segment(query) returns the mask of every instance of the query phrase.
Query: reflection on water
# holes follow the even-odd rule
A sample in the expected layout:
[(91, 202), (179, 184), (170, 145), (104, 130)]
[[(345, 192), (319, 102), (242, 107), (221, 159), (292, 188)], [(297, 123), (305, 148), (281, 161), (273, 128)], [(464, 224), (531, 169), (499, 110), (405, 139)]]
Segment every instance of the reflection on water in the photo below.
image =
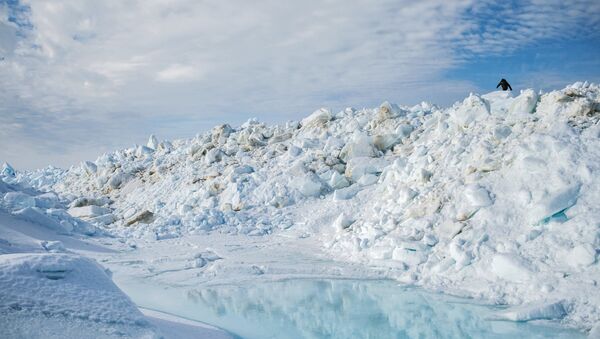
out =
[[(491, 320), (496, 309), (475, 304), (462, 299), (424, 292), (418, 289), (403, 288), (390, 281), (316, 280), (288, 280), (290, 281), (205, 287), (184, 292), (175, 289), (161, 290), (153, 302), (145, 292), (141, 298), (131, 297), (142, 306), (151, 307), (189, 318), (203, 321), (226, 329), (244, 338), (508, 338), (516, 336), (523, 338), (573, 338), (584, 337), (580, 333), (531, 324)], [(171, 301), (165, 305), (165, 298)]]

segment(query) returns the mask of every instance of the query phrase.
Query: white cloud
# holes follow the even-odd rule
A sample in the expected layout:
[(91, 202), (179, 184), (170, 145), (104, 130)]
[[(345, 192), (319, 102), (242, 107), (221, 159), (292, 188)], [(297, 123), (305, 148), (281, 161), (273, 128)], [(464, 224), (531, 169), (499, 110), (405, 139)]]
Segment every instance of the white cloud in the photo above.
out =
[[(574, 0), (567, 10), (559, 2), (545, 3), (530, 1), (516, 9), (489, 1), (345, 1), (341, 0), (288, 2), (231, 0), (202, 2), (193, 0), (97, 1), (62, 1), (28, 0), (22, 2), (31, 8), (25, 16), (33, 28), (21, 28), (16, 39), (16, 26), (7, 20), (7, 8), (0, 6), (0, 47), (11, 50), (0, 64), (0, 122), (10, 127), (0, 134), (0, 143), (13, 142), (30, 151), (27, 159), (0, 149), (0, 156), (15, 163), (39, 166), (51, 161), (63, 166), (81, 158), (81, 149), (100, 149), (99, 145), (117, 146), (143, 141), (150, 132), (173, 138), (192, 135), (222, 121), (236, 124), (254, 115), (268, 122), (301, 117), (320, 106), (370, 106), (388, 100), (404, 103), (415, 103), (423, 99), (446, 103), (476, 88), (466, 81), (447, 81), (444, 73), (476, 54), (511, 51), (544, 38), (564, 34), (589, 34), (585, 29), (577, 29), (579, 20), (598, 24), (598, 4)], [(45, 135), (54, 137), (52, 147), (38, 140)], [(54, 160), (58, 153), (66, 154), (59, 163)], [(89, 159), (97, 155), (90, 150)]]
[(173, 82), (178, 82), (192, 80), (197, 78), (199, 74), (198, 70), (194, 66), (175, 64), (173, 64), (158, 72), (156, 77), (158, 81)]

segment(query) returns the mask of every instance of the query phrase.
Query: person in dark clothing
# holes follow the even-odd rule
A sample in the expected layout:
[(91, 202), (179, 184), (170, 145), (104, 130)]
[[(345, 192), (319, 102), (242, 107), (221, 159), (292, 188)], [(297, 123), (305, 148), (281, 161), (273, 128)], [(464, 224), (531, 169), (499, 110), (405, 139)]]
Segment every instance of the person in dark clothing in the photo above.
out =
[(500, 87), (501, 86), (503, 91), (507, 91), (505, 90), (510, 89), (512, 92), (512, 87), (510, 85), (507, 81), (507, 80), (503, 78), (503, 80), (502, 78), (496, 88)]

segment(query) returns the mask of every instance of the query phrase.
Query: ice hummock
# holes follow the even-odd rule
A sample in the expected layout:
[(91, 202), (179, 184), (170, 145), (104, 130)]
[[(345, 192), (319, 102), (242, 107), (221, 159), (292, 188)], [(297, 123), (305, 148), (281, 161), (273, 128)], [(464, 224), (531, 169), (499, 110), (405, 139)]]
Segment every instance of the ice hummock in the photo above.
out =
[[(48, 169), (17, 174), (10, 181), (57, 193), (64, 204), (84, 197), (89, 204), (70, 211), (89, 223), (127, 239), (159, 240), (213, 232), (258, 236), (291, 230), (320, 240), (332, 258), (385, 268), (391, 278), (433, 289), (515, 305), (560, 300), (571, 306), (558, 318), (565, 324), (589, 329), (600, 320), (600, 299), (595, 282), (600, 279), (598, 230), (600, 187), (597, 176), (600, 171), (600, 86), (578, 82), (567, 88), (543, 94), (528, 89), (515, 96), (505, 92), (474, 94), (446, 109), (425, 103), (411, 107), (385, 103), (374, 109), (346, 109), (337, 113), (322, 108), (301, 121), (272, 126), (251, 119), (237, 129), (224, 124), (191, 139), (159, 142), (152, 136), (147, 145), (115, 151), (68, 170)], [(15, 207), (15, 196), (10, 196), (2, 201)], [(31, 200), (25, 197), (17, 203), (31, 205)]]

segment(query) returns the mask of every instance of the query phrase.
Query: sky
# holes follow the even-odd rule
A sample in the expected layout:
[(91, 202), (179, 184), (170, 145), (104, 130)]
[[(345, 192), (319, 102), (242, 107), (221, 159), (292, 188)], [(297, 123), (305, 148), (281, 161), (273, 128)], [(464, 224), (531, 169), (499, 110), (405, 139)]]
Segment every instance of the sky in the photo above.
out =
[(580, 80), (600, 83), (600, 0), (564, 1), (543, 0), (505, 1), (474, 0), (386, 1), (304, 0), (300, 1), (192, 0), (78, 0), (0, 0), (0, 163), (6, 161), (18, 169), (33, 169), (50, 165), (67, 168), (84, 160), (94, 160), (104, 152), (145, 143), (151, 133), (164, 140), (192, 137), (224, 122), (236, 127), (252, 117), (271, 124), (301, 119), (322, 106), (336, 112), (347, 107), (375, 107), (385, 101), (411, 106), (425, 100), (446, 107), (472, 93), (492, 92), (501, 77), (508, 79), (515, 91), (525, 88), (552, 90)]

